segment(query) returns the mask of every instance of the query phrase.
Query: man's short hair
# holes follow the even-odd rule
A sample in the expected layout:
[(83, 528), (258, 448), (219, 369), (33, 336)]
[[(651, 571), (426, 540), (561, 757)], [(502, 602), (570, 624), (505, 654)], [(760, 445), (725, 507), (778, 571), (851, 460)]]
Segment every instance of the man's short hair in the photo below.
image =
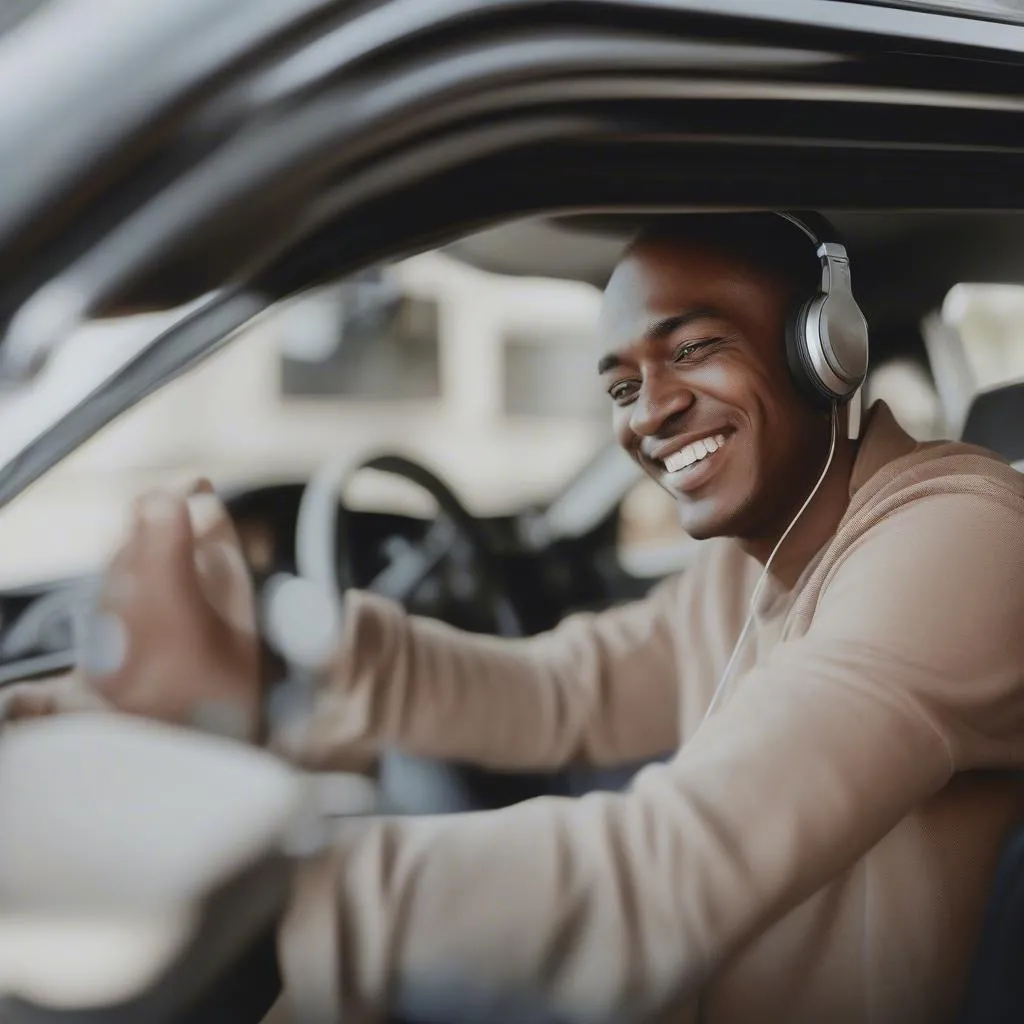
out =
[[(700, 213), (658, 216), (644, 222), (629, 245), (627, 252), (640, 245), (674, 245), (706, 249), (736, 260), (752, 269), (779, 279), (797, 297), (814, 295), (820, 284), (821, 266), (814, 243), (796, 226), (774, 213), (754, 212), (750, 213)], [(809, 226), (820, 235), (827, 232), (832, 240), (841, 240), (828, 222), (818, 216)]]

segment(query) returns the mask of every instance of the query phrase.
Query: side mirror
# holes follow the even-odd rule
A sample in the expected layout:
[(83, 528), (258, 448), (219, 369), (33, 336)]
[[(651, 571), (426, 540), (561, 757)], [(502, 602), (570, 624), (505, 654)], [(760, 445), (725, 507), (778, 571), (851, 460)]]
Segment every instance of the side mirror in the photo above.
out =
[(0, 1013), (4, 1022), (68, 1021), (147, 1022), (169, 1021), (279, 918), (289, 894), (290, 865), (284, 851), (289, 835), (309, 811), (304, 779), (272, 755), (229, 741), (115, 714), (81, 714), (35, 721), (6, 728), (0, 741)]

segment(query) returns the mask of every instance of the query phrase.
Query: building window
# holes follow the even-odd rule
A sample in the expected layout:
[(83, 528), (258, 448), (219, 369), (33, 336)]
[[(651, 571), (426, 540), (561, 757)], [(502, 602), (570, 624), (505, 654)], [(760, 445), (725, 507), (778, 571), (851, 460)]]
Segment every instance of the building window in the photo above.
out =
[(289, 309), (282, 322), (281, 394), (287, 398), (312, 398), (335, 397), (374, 401), (434, 400), (440, 397), (440, 351), (438, 303), (431, 299), (402, 293), (391, 279), (380, 272), (370, 272), (306, 297)]
[(511, 332), (504, 337), (504, 412), (511, 417), (543, 417), (596, 418), (609, 416), (608, 401), (602, 392), (596, 370), (595, 346), (589, 337), (569, 337), (539, 333)]

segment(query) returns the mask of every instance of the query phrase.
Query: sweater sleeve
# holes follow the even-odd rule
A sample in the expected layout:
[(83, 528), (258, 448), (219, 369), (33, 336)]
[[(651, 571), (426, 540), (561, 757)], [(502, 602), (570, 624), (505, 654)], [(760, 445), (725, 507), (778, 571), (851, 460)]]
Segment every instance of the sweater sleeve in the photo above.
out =
[(525, 639), (504, 639), (464, 632), (436, 621), (408, 615), (398, 604), (365, 592), (350, 592), (345, 609), (345, 634), (317, 708), (303, 760), (316, 762), (338, 751), (376, 751), (391, 745), (411, 754), (469, 762), (497, 769), (551, 770), (573, 763), (612, 765), (666, 755), (679, 744), (679, 724), (680, 646), (700, 642), (696, 635), (706, 570), (700, 565), (657, 586), (647, 598), (601, 612), (574, 614), (548, 633)]
[(311, 868), (334, 908), (330, 922), (337, 994), (348, 1020), (395, 1012), (431, 1018), (500, 1019), (512, 1010), (543, 1011), (547, 1019), (591, 1022), (646, 1015), (699, 990), (726, 956), (856, 862), (921, 801), (940, 791), (957, 770), (1024, 764), (1024, 699), (1021, 680), (1024, 597), (1024, 514), (998, 502), (954, 494), (910, 503), (864, 535), (834, 573), (806, 636), (782, 644), (752, 672), (670, 763), (645, 769), (627, 794), (594, 794), (580, 800), (537, 799), (506, 810), (445, 818), (345, 822), (330, 855)]

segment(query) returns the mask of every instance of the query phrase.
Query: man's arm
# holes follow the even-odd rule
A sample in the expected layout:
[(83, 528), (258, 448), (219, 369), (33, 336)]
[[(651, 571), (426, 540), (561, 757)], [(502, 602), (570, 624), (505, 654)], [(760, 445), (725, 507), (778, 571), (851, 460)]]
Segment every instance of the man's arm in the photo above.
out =
[[(411, 616), (396, 604), (360, 591), (348, 594), (342, 639), (307, 734), (277, 737), (276, 748), (299, 762), (364, 765), (384, 747), (508, 768), (554, 768), (575, 760), (614, 764), (664, 755), (678, 743), (678, 671), (675, 643), (682, 628), (699, 636), (703, 570), (699, 563), (684, 576), (661, 584), (647, 599), (599, 614), (574, 615), (546, 635), (517, 641), (484, 637)], [(230, 518), (204, 482), (187, 499), (157, 492), (137, 501), (131, 531), (107, 571), (95, 623), (118, 628), (92, 631), (116, 650), (89, 657), (68, 683), (31, 684), (0, 705), (12, 717), (80, 710), (76, 687), (101, 706), (222, 731), (226, 722), (234, 736), (253, 733), (259, 697), (253, 590)]]
[[(1024, 522), (1018, 494), (1012, 502), (947, 495), (911, 503), (868, 532), (836, 571), (806, 637), (780, 645), (669, 764), (646, 769), (627, 794), (595, 794), (578, 801), (542, 799), (502, 811), (451, 818), (345, 823), (333, 851), (302, 880), (308, 899), (322, 907), (330, 895), (336, 908), (303, 937), (306, 957), (314, 947), (334, 951), (334, 993), (351, 1020), (391, 1010), (476, 1012), (478, 1019), (498, 1019), (501, 1007), (542, 1008), (561, 1021), (606, 1020), (647, 1013), (698, 990), (725, 957), (855, 863), (917, 805), (940, 790), (958, 770), (1024, 764), (1024, 640)], [(283, 947), (286, 970), (292, 962), (287, 938)]]
[(377, 751), (389, 745), (417, 755), (472, 762), (486, 767), (545, 770), (576, 762), (611, 765), (663, 755), (675, 749), (679, 741), (679, 686), (676, 638), (694, 619), (704, 569), (697, 565), (684, 576), (659, 584), (648, 598), (595, 614), (575, 614), (548, 633), (525, 639), (505, 639), (464, 632), (433, 620), (408, 615), (398, 604), (364, 592), (350, 592), (346, 598), (344, 634), (302, 750), (291, 752), (311, 764), (340, 751)]

